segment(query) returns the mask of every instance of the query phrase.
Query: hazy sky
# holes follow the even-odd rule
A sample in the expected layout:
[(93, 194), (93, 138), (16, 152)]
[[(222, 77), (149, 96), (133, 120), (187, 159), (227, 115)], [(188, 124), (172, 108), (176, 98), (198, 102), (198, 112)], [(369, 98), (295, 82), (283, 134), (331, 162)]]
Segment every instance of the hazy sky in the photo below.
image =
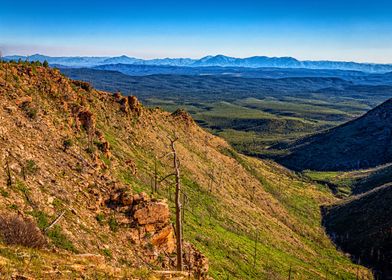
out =
[(349, 60), (373, 62), (392, 63), (392, 1), (376, 0), (296, 0), (252, 1), (248, 0), (234, 1), (179, 1), (170, 0), (162, 1), (129, 1), (107, 0), (85, 1), (81, 0), (61, 1), (10, 1), (0, 1), (0, 50), (5, 54), (32, 54), (37, 53), (62, 56), (81, 55), (111, 56), (124, 54), (143, 58), (164, 57), (191, 57), (196, 58), (211, 54), (223, 54), (231, 56), (244, 57), (256, 55), (281, 56), (293, 56), (300, 59), (314, 59)]

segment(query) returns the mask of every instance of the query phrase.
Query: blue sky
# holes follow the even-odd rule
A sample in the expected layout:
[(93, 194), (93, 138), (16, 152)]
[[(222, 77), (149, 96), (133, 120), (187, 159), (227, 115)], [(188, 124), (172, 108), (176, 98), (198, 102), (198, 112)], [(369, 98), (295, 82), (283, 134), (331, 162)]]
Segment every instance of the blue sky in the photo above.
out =
[(248, 0), (234, 1), (176, 1), (172, 0), (160, 1), (81, 1), (41, 1), (9, 0), (0, 2), (0, 48), (4, 54), (27, 54), (40, 53), (59, 56), (84, 55), (110, 56), (124, 54), (143, 58), (164, 57), (200, 57), (210, 54), (222, 54), (240, 57), (256, 55), (281, 56), (293, 56), (300, 59), (320, 59), (366, 61), (371, 62), (392, 63), (392, 1), (376, 0), (370, 1), (336, 0), (322, 1), (298, 0), (252, 1)]

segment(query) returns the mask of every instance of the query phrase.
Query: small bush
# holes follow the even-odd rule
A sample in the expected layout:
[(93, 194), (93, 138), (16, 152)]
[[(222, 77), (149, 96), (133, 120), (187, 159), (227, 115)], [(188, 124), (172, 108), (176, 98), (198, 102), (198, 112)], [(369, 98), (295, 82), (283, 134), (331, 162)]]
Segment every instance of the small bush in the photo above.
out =
[(89, 154), (94, 154), (96, 152), (96, 148), (93, 146), (89, 147), (84, 150)]
[(113, 257), (111, 252), (110, 250), (105, 248), (106, 249), (102, 249), (102, 254), (106, 257), (110, 259), (112, 259), (112, 257)]
[(0, 216), (0, 237), (3, 241), (5, 243), (9, 245), (19, 245), (32, 248), (43, 248), (46, 244), (45, 238), (35, 224), (29, 219), (18, 217), (20, 216), (12, 215), (10, 216)]
[(116, 219), (112, 216), (112, 218), (111, 216), (108, 222), (109, 228), (114, 232), (116, 232), (118, 230), (119, 226), (119, 225)]
[(103, 225), (105, 221), (105, 217), (103, 213), (100, 213), (96, 215), (96, 219), (100, 225)]
[(0, 189), (0, 194), (4, 197), (9, 197), (9, 193), (3, 189)]
[(30, 104), (29, 102), (25, 102), (21, 104), (20, 107), (30, 119), (36, 119), (38, 114), (38, 109)]
[(66, 151), (71, 147), (73, 146), (73, 143), (71, 139), (68, 138), (64, 140), (63, 143), (63, 150)]
[(13, 204), (12, 204), (8, 206), (9, 209), (17, 211), (19, 208), (17, 205)]
[(79, 172), (77, 173), (82, 173), (83, 171), (83, 166), (78, 162), (75, 167), (75, 171)]
[(26, 175), (31, 175), (35, 174), (38, 170), (39, 169), (35, 161), (33, 160), (27, 160), (24, 169), (25, 167), (25, 171)]

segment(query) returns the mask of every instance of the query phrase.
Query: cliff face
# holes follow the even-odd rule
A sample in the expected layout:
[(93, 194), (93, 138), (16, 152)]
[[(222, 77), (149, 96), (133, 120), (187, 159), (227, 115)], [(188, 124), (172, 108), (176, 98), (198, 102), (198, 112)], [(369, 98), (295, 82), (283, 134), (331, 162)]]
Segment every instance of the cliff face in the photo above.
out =
[[(239, 155), (224, 141), (202, 130), (185, 112), (179, 111), (172, 114), (156, 109), (145, 109), (136, 98), (96, 91), (87, 83), (69, 80), (56, 70), (27, 64), (1, 64), (0, 65), (0, 179), (0, 217), (18, 216), (31, 221), (40, 228), (47, 243), (42, 249), (29, 249), (7, 245), (6, 239), (0, 243), (0, 275), (29, 275), (41, 279), (67, 279), (80, 276), (101, 277), (149, 278), (158, 270), (174, 270), (175, 246), (172, 223), (174, 189), (171, 177), (163, 179), (174, 171), (169, 138), (178, 137), (176, 148), (180, 160), (185, 244), (184, 255), (185, 269), (198, 277), (205, 277), (209, 267), (209, 275), (216, 278), (261, 279), (275, 279), (286, 278), (291, 266), (304, 279), (316, 279), (324, 275), (326, 267), (337, 276), (353, 278), (358, 268), (333, 247), (320, 225), (319, 205), (336, 201), (328, 191), (307, 183), (276, 164)], [(369, 271), (358, 267), (363, 277), (371, 278)]]

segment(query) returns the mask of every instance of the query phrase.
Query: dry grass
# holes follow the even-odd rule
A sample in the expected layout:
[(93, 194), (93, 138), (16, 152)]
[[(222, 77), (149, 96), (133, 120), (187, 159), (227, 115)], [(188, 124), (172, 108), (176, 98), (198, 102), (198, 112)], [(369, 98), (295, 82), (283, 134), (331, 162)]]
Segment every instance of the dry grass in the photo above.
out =
[[(38, 68), (34, 72), (23, 66), (13, 66), (9, 72), (19, 77), (18, 81), (10, 79), (5, 86), (0, 86), (0, 103), (9, 110), (0, 110), (0, 119), (4, 120), (0, 129), (0, 161), (9, 160), (12, 176), (20, 181), (20, 160), (33, 159), (40, 171), (30, 175), (25, 182), (27, 192), (9, 188), (9, 197), (0, 196), (0, 210), (10, 212), (16, 209), (26, 214), (33, 212), (31, 207), (38, 209), (42, 215), (33, 215), (42, 225), (54, 219), (60, 211), (67, 210), (66, 214), (58, 225), (79, 253), (102, 254), (102, 248), (109, 249), (113, 257), (110, 262), (111, 267), (159, 267), (159, 263), (145, 264), (149, 261), (144, 249), (130, 243), (128, 237), (129, 229), (121, 224), (121, 218), (100, 204), (109, 194), (114, 185), (131, 187), (134, 192), (145, 191), (150, 192), (155, 157), (159, 157), (158, 168), (160, 176), (172, 173), (172, 162), (170, 157), (160, 158), (170, 151), (168, 137), (175, 131), (179, 139), (177, 147), (181, 165), (182, 183), (189, 200), (185, 203), (184, 239), (191, 242), (210, 258), (211, 275), (218, 279), (266, 279), (271, 275), (276, 275), (275, 279), (286, 279), (290, 266), (304, 279), (322, 279), (326, 269), (341, 279), (355, 279), (357, 267), (333, 246), (323, 231), (319, 209), (320, 205), (333, 202), (334, 198), (328, 191), (307, 183), (276, 164), (258, 160), (236, 154), (225, 141), (206, 132), (196, 125), (169, 113), (158, 110), (143, 109), (140, 116), (125, 113), (112, 95), (94, 90), (87, 92), (73, 84), (54, 70)], [(82, 130), (78, 130), (72, 111), (79, 106), (90, 110), (96, 118), (96, 127), (110, 144), (111, 157), (107, 157), (97, 148), (91, 153), (86, 152), (89, 142), (88, 135)], [(34, 104), (39, 104), (40, 114), (35, 120), (28, 118), (20, 109), (12, 110), (16, 100), (28, 94), (32, 96)], [(119, 223), (117, 231), (112, 231), (108, 223), (99, 223), (96, 218), (101, 212), (106, 217), (115, 217)], [(254, 240), (255, 231), (259, 231), (257, 266), (253, 268)], [(161, 185), (158, 197), (170, 199), (170, 183)], [(371, 279), (369, 271), (364, 268), (359, 268), (365, 279)], [(0, 85), (4, 84), (4, 71), (0, 66)], [(0, 178), (6, 178), (5, 170), (0, 167)], [(64, 147), (64, 139), (68, 139), (73, 143)]]

